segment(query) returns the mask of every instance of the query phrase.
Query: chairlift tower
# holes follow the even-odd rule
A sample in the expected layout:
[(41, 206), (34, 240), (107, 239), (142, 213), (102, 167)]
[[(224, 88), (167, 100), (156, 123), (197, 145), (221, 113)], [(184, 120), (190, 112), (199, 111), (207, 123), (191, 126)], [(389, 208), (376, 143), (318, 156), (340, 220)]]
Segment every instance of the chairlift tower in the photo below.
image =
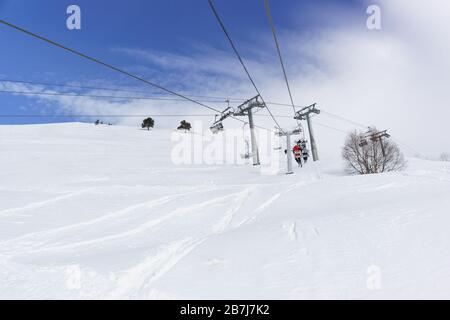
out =
[(251, 137), (251, 144), (253, 161), (253, 165), (260, 165), (259, 153), (257, 143), (254, 126), (253, 113), (252, 109), (260, 109), (265, 107), (264, 103), (259, 101), (260, 96), (258, 95), (241, 104), (235, 108), (231, 107), (226, 108), (220, 115), (217, 115), (213, 124), (210, 128), (213, 133), (216, 134), (224, 129), (222, 122), (227, 118), (231, 116), (237, 117), (242, 116), (248, 116), (248, 121)]
[(368, 138), (373, 141), (379, 141), (382, 151), (383, 156), (384, 158), (386, 157), (385, 148), (383, 142), (383, 138), (390, 138), (390, 134), (387, 133), (387, 130), (376, 132), (369, 128), (369, 130), (361, 141), (360, 146), (362, 147), (368, 144), (366, 139)]
[(312, 113), (316, 114), (320, 114), (320, 110), (316, 108), (317, 104), (315, 103), (302, 109), (296, 112), (295, 115), (294, 119), (301, 120), (306, 120), (307, 122), (309, 132), (311, 147), (311, 149), (314, 162), (319, 160), (317, 148), (315, 140), (312, 126), (310, 118)]
[(253, 165), (260, 165), (259, 152), (255, 133), (253, 115), (253, 109), (260, 109), (265, 107), (264, 103), (259, 101), (260, 96), (258, 95), (246, 101), (237, 107), (236, 108), (232, 116), (248, 116), (248, 121), (251, 137), (251, 142), (253, 161)]
[(277, 132), (277, 135), (281, 137), (284, 136), (286, 137), (286, 145), (287, 165), (287, 170), (286, 174), (293, 174), (292, 162), (291, 147), (291, 136), (293, 135), (297, 135), (301, 134), (302, 130), (298, 127), (292, 130), (285, 130)]

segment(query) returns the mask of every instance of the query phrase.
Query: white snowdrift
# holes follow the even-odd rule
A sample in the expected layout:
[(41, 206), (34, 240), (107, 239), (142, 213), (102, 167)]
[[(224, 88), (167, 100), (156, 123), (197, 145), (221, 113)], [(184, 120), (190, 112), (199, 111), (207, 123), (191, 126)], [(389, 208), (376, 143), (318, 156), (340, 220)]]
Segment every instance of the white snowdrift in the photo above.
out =
[(367, 176), (345, 176), (341, 161), (312, 163), (292, 175), (261, 175), (255, 167), (239, 165), (207, 166), (172, 165), (170, 132), (162, 130), (150, 132), (123, 127), (96, 126), (85, 124), (59, 124), (61, 125), (0, 126), (0, 298), (74, 299), (87, 298), (203, 299), (228, 298), (240, 299), (357, 298), (450, 298), (450, 164), (409, 159), (409, 167), (404, 172)]

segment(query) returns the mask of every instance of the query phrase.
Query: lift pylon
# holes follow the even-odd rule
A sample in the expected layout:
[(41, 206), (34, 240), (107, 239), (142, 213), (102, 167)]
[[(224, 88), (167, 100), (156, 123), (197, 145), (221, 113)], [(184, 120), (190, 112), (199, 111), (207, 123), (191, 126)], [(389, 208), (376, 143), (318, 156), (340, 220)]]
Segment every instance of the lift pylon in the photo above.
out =
[(311, 105), (303, 108), (295, 113), (295, 115), (294, 119), (301, 120), (305, 120), (307, 121), (310, 139), (312, 155), (314, 161), (318, 161), (319, 160), (317, 148), (312, 126), (310, 118), (311, 113), (320, 114), (320, 110), (318, 109), (317, 108), (317, 104), (315, 103)]
[(226, 108), (220, 115), (216, 115), (215, 121), (210, 128), (213, 133), (216, 133), (223, 130), (223, 126), (222, 121), (231, 116), (237, 117), (242, 116), (248, 116), (248, 121), (251, 137), (251, 144), (253, 161), (253, 165), (260, 165), (259, 153), (257, 143), (255, 131), (255, 127), (253, 117), (253, 109), (260, 109), (265, 107), (263, 102), (259, 101), (260, 97), (261, 96), (257, 95), (241, 104), (235, 108), (231, 107)]
[(281, 137), (284, 136), (286, 137), (286, 145), (287, 165), (287, 170), (286, 174), (293, 174), (292, 162), (291, 147), (291, 136), (294, 135), (298, 135), (302, 133), (302, 129), (300, 127), (296, 127), (295, 129), (289, 130), (277, 131), (277, 135)]

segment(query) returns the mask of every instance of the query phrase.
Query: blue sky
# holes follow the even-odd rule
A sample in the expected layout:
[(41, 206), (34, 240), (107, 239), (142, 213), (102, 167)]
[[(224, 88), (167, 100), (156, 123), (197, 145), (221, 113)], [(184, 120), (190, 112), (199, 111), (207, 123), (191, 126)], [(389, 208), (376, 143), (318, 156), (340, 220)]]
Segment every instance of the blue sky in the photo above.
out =
[[(140, 59), (125, 50), (136, 50), (149, 51), (164, 57), (173, 55), (177, 57), (189, 56), (203, 48), (218, 50), (233, 59), (232, 53), (210, 10), (206, 0), (132, 0), (128, 1), (84, 0), (71, 1), (59, 0), (0, 0), (0, 17), (5, 20), (123, 68), (187, 93), (197, 90), (183, 82), (185, 70), (169, 70), (162, 64)], [(3, 26), (0, 29), (0, 38), (3, 44), (0, 53), (0, 78), (6, 79), (58, 83), (99, 84), (107, 86), (133, 87), (153, 91), (129, 79)], [(305, 33), (335, 25), (345, 25), (349, 16), (353, 15), (363, 23), (365, 9), (361, 1), (341, 0), (302, 1), (292, 0), (275, 1), (271, 0), (274, 19), (283, 41), (283, 32), (293, 30)], [(269, 57), (276, 53), (259, 44), (265, 41), (272, 45), (262, 0), (215, 0), (216, 6), (244, 57), (251, 57), (255, 51), (264, 51)], [(58, 102), (43, 101), (35, 97), (26, 97), (0, 93), (1, 115), (59, 114)], [(82, 12), (82, 31), (69, 31), (66, 27), (66, 8), (71, 4), (80, 5)], [(32, 123), (75, 120), (67, 118), (0, 117), (0, 124)], [(217, 79), (212, 70), (210, 79)], [(204, 76), (202, 80), (209, 81)]]

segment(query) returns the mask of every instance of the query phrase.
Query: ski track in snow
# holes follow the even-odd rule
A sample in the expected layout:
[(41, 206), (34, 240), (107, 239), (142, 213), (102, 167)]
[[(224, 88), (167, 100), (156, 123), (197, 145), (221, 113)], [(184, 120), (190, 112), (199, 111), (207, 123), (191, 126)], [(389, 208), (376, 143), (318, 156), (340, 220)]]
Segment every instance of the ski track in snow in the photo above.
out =
[[(200, 211), (204, 208), (213, 205), (227, 203), (229, 207), (218, 222), (211, 226), (210, 230), (204, 230), (200, 238), (188, 238), (177, 240), (156, 249), (156, 254), (147, 256), (143, 261), (131, 267), (112, 276), (114, 289), (110, 292), (104, 292), (101, 296), (111, 299), (122, 299), (144, 297), (155, 291), (151, 285), (169, 271), (198, 246), (203, 243), (211, 236), (223, 233), (231, 224), (235, 215), (258, 186), (252, 185), (238, 192), (217, 197), (185, 207), (180, 207), (157, 219), (149, 220), (138, 227), (119, 234), (115, 234), (111, 236), (98, 238), (87, 241), (77, 242), (59, 246), (48, 245), (49, 237), (68, 232), (72, 232), (79, 228), (122, 216), (132, 211), (143, 207), (150, 208), (155, 208), (182, 196), (180, 195), (169, 196), (147, 202), (141, 203), (95, 219), (61, 228), (27, 235), (4, 242), (0, 245), (9, 247), (9, 251), (4, 249), (3, 261), (8, 261), (20, 256), (45, 252), (64, 251), (78, 247), (91, 245), (127, 237), (132, 237), (177, 216)], [(38, 242), (35, 236), (45, 240), (45, 246), (44, 241)], [(17, 243), (18, 247), (11, 248), (12, 243)], [(20, 250), (21, 245), (27, 248)], [(199, 194), (205, 190), (194, 192)], [(239, 225), (233, 228), (241, 227)]]
[[(17, 238), (0, 244), (4, 249), (2, 254), (16, 256), (46, 252), (61, 251), (83, 247), (136, 236), (146, 232), (155, 227), (173, 218), (184, 215), (198, 212), (207, 207), (217, 204), (238, 202), (229, 209), (224, 215), (222, 219), (213, 228), (214, 232), (219, 233), (223, 231), (231, 222), (233, 216), (243, 202), (247, 198), (251, 188), (248, 188), (243, 191), (213, 198), (199, 203), (184, 207), (180, 207), (156, 218), (148, 220), (136, 227), (122, 232), (107, 236), (61, 245), (52, 245), (48, 237), (57, 235), (61, 232), (65, 232), (94, 223), (103, 222), (107, 219), (124, 215), (143, 206), (159, 206), (179, 196), (165, 197), (159, 200), (147, 202), (130, 207), (89, 222), (81, 223), (67, 227), (31, 235), (27, 235), (22, 238)], [(39, 238), (44, 239), (39, 242)]]
[(92, 190), (94, 188), (88, 188), (83, 190), (75, 192), (70, 193), (66, 193), (60, 196), (45, 200), (46, 201), (40, 201), (36, 202), (20, 207), (13, 208), (1, 210), (0, 212), (0, 216), (3, 215), (12, 215), (22, 211), (29, 211), (43, 207), (49, 204), (51, 204), (72, 198), (86, 193)]
[(276, 193), (266, 201), (257, 207), (253, 212), (254, 215), (248, 218), (241, 222), (239, 226), (251, 223), (257, 220), (260, 215), (265, 211), (272, 205), (276, 203), (279, 198), (286, 194), (287, 194), (294, 190), (308, 185), (312, 183), (313, 182), (308, 181), (308, 182), (303, 181), (298, 183), (292, 184), (286, 187), (284, 191)]
[[(212, 227), (212, 232), (208, 232), (200, 238), (189, 238), (174, 242), (162, 248), (156, 255), (148, 257), (142, 262), (124, 272), (125, 275), (119, 278), (119, 288), (110, 295), (113, 297), (131, 297), (142, 291), (147, 292), (151, 292), (151, 285), (172, 268), (197, 247), (206, 241), (211, 236), (222, 233), (230, 226), (234, 216), (239, 210), (255, 189), (255, 186), (245, 188), (245, 189), (237, 193), (215, 199), (214, 202), (221, 202), (226, 199), (233, 199), (232, 205), (224, 214), (222, 219)], [(207, 204), (212, 204), (209, 200)]]
[(206, 192), (202, 187), (201, 190), (166, 196), (156, 199), (150, 201), (146, 201), (130, 206), (121, 209), (91, 220), (53, 229), (39, 232), (26, 234), (22, 236), (0, 242), (0, 246), (9, 246), (15, 243), (23, 242), (27, 244), (30, 243), (42, 241), (41, 239), (47, 240), (53, 236), (59, 236), (67, 232), (76, 232), (76, 229), (82, 229), (86, 227), (105, 222), (109, 220), (116, 219), (127, 215), (134, 211), (145, 208), (146, 209), (152, 209), (178, 199), (182, 197), (191, 196), (197, 193), (201, 193)]
[(241, 207), (244, 203), (249, 197), (251, 193), (255, 188), (256, 187), (249, 187), (240, 192), (234, 200), (233, 198), (235, 205), (231, 207), (230, 208), (230, 209), (226, 211), (223, 217), (213, 228), (214, 232), (219, 233), (223, 232), (231, 223), (236, 213)]
[(151, 291), (151, 285), (171, 269), (181, 260), (205, 240), (203, 239), (197, 239), (187, 238), (167, 244), (157, 249), (155, 255), (147, 257), (144, 261), (130, 268), (118, 275), (117, 286), (112, 292), (107, 294), (108, 299), (122, 299), (145, 296), (147, 292)]
[(256, 209), (255, 208), (254, 213), (259, 213), (263, 211), (276, 201), (282, 194), (283, 193), (278, 193), (276, 194), (270, 198)]
[(288, 233), (289, 238), (291, 241), (295, 241), (298, 239), (297, 226), (297, 222), (295, 221), (293, 222), (284, 224), (283, 227)]

